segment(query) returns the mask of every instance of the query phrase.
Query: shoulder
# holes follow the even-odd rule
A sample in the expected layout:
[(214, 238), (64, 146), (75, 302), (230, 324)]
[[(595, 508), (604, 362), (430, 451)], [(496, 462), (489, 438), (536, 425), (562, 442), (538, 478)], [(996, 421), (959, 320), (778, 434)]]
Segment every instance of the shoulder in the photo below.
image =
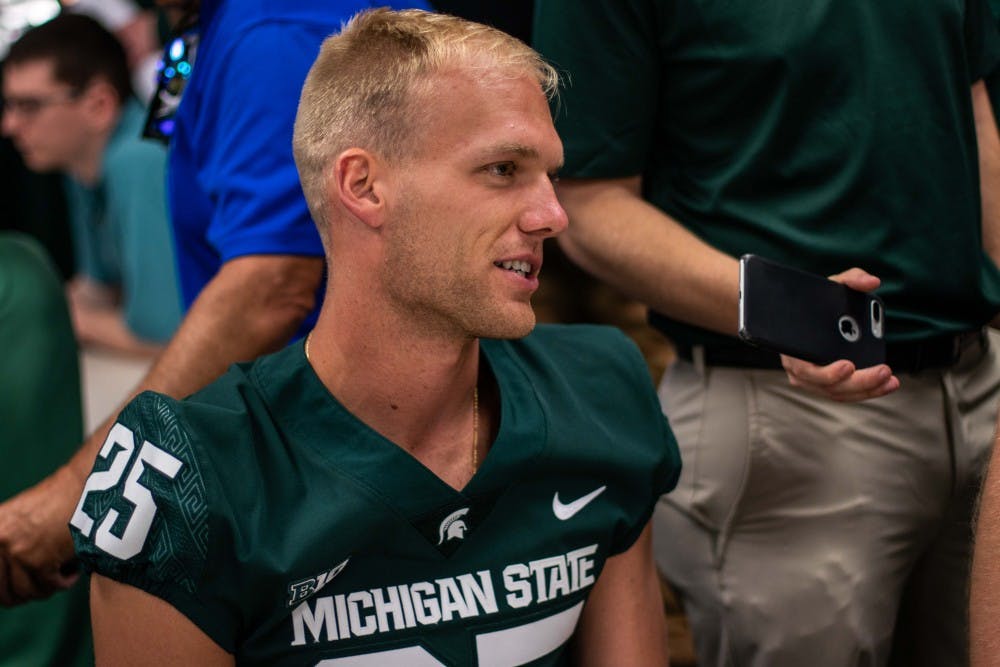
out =
[(540, 325), (529, 337), (513, 341), (491, 341), (488, 348), (498, 345), (503, 354), (490, 356), (490, 361), (495, 364), (494, 372), (509, 376), (523, 374), (524, 384), (531, 387), (548, 416), (549, 422), (585, 424), (604, 431), (632, 437), (640, 447), (656, 447), (664, 439), (664, 421), (648, 369), (636, 345), (619, 330), (614, 327), (586, 325)]
[[(219, 567), (230, 568), (239, 560), (233, 556), (232, 538), (244, 521), (243, 498), (234, 495), (232, 490), (255, 485), (252, 438), (261, 413), (255, 406), (259, 396), (244, 367), (234, 366), (225, 376), (188, 399), (178, 400), (153, 392), (143, 392), (124, 408), (100, 449), (70, 524), (77, 553), (84, 569), (136, 587), (170, 603), (226, 649), (233, 650), (240, 612), (227, 591), (220, 590)], [(240, 573), (227, 570), (227, 577), (238, 578)]]
[[(3, 231), (0, 235), (0, 302), (7, 296), (8, 292), (25, 293), (36, 295), (48, 292), (49, 284), (53, 282), (53, 276), (57, 275), (51, 260), (43, 247), (35, 238), (21, 232)], [(46, 289), (35, 289), (40, 281)]]
[(560, 326), (541, 326), (528, 338), (507, 343), (513, 363), (495, 370), (511, 374), (511, 365), (519, 366), (544, 413), (547, 436), (547, 455), (555, 470), (589, 471), (595, 481), (607, 485), (623, 513), (615, 526), (614, 553), (622, 552), (636, 539), (648, 519), (657, 498), (674, 487), (680, 473), (680, 458), (675, 439), (661, 410), (648, 368), (636, 345), (618, 329), (604, 326), (564, 325)]
[(178, 402), (160, 394), (146, 391), (127, 405), (108, 434), (98, 454), (70, 523), (78, 555), (84, 568), (137, 587), (165, 599), (180, 608), (185, 607), (185, 601), (196, 597), (208, 550), (208, 510), (211, 482), (196, 440), (184, 424)]
[(531, 334), (521, 340), (527, 343), (535, 341), (553, 341), (566, 340), (578, 342), (579, 344), (600, 347), (607, 345), (628, 346), (634, 347), (629, 339), (619, 328), (607, 325), (585, 324), (539, 324)]
[(123, 106), (121, 119), (114, 135), (105, 150), (104, 161), (104, 171), (109, 187), (130, 187), (137, 183), (145, 181), (156, 184), (158, 188), (163, 188), (167, 153), (165, 147), (154, 141), (142, 138), (141, 134), (145, 116), (145, 110), (136, 100), (131, 100)]
[(651, 381), (642, 356), (637, 346), (618, 328), (609, 326), (572, 324), (568, 325), (540, 325), (528, 336), (519, 340), (506, 342), (513, 355), (523, 360), (532, 367), (570, 377), (574, 381), (584, 381), (589, 377), (603, 383), (611, 381), (637, 384), (643, 391), (651, 387)]

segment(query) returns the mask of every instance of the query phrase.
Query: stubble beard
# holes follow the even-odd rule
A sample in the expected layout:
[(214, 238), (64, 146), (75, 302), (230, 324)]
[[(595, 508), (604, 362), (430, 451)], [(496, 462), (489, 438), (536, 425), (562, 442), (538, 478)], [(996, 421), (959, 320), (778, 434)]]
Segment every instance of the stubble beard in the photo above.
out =
[(529, 301), (522, 303), (504, 303), (488, 288), (493, 279), (488, 272), (464, 276), (456, 272), (470, 264), (457, 250), (441, 263), (442, 254), (428, 255), (426, 251), (432, 241), (420, 239), (420, 222), (409, 215), (401, 215), (397, 222), (396, 233), (389, 242), (381, 274), (382, 286), (393, 309), (418, 334), (459, 339), (480, 338), (511, 339), (525, 337), (535, 327), (536, 317)]
[(413, 261), (413, 254), (390, 252), (381, 272), (385, 291), (393, 308), (416, 334), (459, 339), (480, 338), (511, 339), (525, 337), (535, 326), (536, 318), (530, 303), (518, 304), (502, 304), (476, 280), (462, 280), (454, 276), (442, 276), (442, 270), (438, 266), (429, 267)]

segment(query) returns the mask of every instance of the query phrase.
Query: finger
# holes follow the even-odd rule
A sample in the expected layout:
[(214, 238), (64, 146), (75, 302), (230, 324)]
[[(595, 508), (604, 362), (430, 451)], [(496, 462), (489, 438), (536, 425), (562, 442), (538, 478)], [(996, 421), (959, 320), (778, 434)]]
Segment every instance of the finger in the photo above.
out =
[(80, 577), (80, 562), (75, 558), (70, 559), (72, 560), (67, 561), (52, 575), (51, 580), (52, 584), (59, 590), (68, 588), (74, 584)]
[(16, 604), (14, 594), (10, 587), (9, 564), (8, 566), (9, 558), (5, 553), (0, 559), (0, 606), (8, 607)]
[(9, 560), (8, 565), (9, 586), (15, 605), (29, 600), (47, 596), (52, 592), (44, 582), (37, 580), (29, 570), (14, 560)]
[(892, 373), (891, 368), (884, 364), (855, 371), (852, 364), (844, 360), (822, 367), (784, 356), (782, 360), (792, 386), (796, 386), (839, 402), (854, 402), (882, 396), (895, 391), (899, 386), (899, 380)]
[(848, 379), (856, 371), (854, 366), (849, 360), (840, 360), (824, 366), (820, 366), (800, 359), (782, 355), (782, 364), (793, 386), (799, 386), (812, 387), (820, 389), (837, 385)]
[(832, 393), (841, 394), (863, 394), (875, 390), (892, 377), (892, 372), (888, 365), (880, 364), (872, 367), (857, 370), (839, 382), (828, 386), (828, 390)]
[(871, 291), (877, 289), (881, 282), (879, 278), (859, 268), (855, 267), (829, 277), (829, 279), (846, 285), (854, 289), (862, 291)]
[(900, 380), (895, 376), (890, 376), (885, 382), (873, 388), (866, 390), (847, 393), (836, 394), (829, 396), (834, 400), (840, 402), (857, 402), (881, 397), (896, 391), (900, 386)]

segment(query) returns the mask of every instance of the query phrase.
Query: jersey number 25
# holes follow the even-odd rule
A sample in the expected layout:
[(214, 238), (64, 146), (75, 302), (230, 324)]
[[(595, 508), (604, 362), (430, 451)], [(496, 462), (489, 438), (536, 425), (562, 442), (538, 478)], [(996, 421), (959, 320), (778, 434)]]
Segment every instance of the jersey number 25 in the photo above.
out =
[[(152, 493), (138, 481), (147, 465), (171, 479), (177, 475), (183, 464), (180, 460), (148, 441), (144, 441), (126, 478), (122, 496), (135, 506), (119, 538), (110, 531), (120, 516), (116, 509), (109, 509), (98, 526), (94, 541), (96, 546), (111, 555), (124, 560), (140, 553), (150, 530), (157, 509)], [(118, 485), (136, 449), (133, 431), (117, 422), (111, 430), (98, 455), (101, 459), (107, 459), (116, 445), (121, 448), (116, 451), (108, 469), (94, 472), (88, 478), (70, 524), (80, 530), (85, 537), (90, 537), (95, 522), (94, 518), (84, 512), (83, 507), (88, 494), (111, 489)]]

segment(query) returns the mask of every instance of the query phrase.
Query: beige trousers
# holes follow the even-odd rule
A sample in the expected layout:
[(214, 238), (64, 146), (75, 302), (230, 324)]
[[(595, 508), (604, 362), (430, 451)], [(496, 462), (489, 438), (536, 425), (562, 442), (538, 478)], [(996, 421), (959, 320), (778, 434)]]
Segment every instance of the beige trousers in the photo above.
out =
[(972, 349), (953, 368), (900, 376), (901, 388), (892, 395), (859, 404), (841, 404), (814, 397), (790, 386), (783, 371), (701, 367), (681, 360), (669, 369), (660, 387), (660, 399), (679, 442), (684, 467), (678, 488), (659, 502), (653, 523), (657, 564), (682, 596), (693, 630), (700, 665), (809, 667), (898, 664), (949, 667), (967, 664), (967, 592), (972, 510), (992, 440), (1000, 391), (999, 341), (992, 333), (988, 350)]

